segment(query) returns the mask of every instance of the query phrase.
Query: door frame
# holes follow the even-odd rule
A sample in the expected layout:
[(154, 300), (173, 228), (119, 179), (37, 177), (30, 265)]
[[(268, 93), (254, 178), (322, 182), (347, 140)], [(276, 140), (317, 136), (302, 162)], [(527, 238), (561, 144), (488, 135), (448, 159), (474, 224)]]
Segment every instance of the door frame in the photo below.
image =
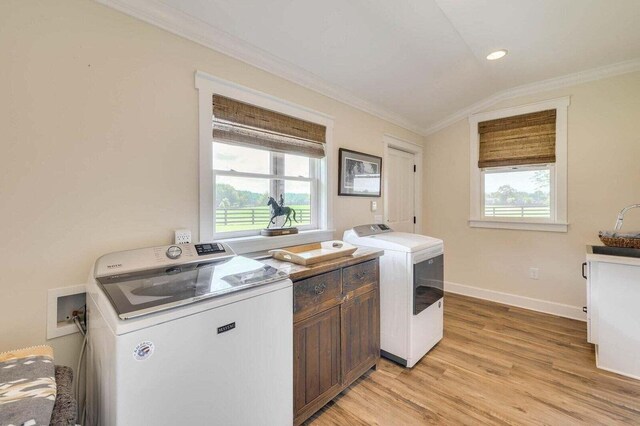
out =
[(422, 233), (422, 178), (423, 174), (422, 170), (423, 162), (423, 147), (417, 144), (397, 137), (389, 134), (384, 134), (383, 139), (383, 164), (387, 164), (386, 171), (383, 176), (384, 186), (383, 192), (384, 198), (384, 211), (383, 213), (384, 223), (388, 223), (389, 199), (388, 195), (389, 187), (388, 175), (389, 167), (388, 169), (389, 149), (391, 148), (406, 152), (414, 155), (414, 163), (416, 166), (416, 171), (414, 174), (414, 213), (416, 218), (416, 222), (414, 226), (414, 233)]

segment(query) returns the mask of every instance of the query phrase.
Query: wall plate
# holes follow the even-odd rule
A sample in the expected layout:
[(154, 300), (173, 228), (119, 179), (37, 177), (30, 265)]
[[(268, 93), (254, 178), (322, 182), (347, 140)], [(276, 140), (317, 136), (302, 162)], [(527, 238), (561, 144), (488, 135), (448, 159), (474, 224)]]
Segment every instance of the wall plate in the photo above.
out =
[(85, 284), (58, 288), (48, 290), (47, 313), (47, 339), (51, 339), (79, 332), (77, 326), (72, 322), (65, 319), (68, 310), (69, 314), (72, 310), (81, 308), (86, 302), (86, 288)]

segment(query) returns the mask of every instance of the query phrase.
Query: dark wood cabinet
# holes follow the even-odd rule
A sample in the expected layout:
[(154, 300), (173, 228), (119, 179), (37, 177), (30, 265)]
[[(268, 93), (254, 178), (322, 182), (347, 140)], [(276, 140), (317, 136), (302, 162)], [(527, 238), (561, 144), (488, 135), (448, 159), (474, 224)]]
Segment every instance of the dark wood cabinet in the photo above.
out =
[(380, 344), (379, 329), (379, 266), (377, 258), (293, 282), (294, 284), (294, 424), (299, 425), (342, 391), (379, 361)]

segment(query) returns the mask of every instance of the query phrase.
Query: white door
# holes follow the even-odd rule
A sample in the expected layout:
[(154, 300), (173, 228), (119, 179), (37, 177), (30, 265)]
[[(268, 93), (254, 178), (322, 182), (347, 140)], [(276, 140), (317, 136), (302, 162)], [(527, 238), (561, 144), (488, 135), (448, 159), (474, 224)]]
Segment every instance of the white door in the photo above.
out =
[(387, 223), (394, 231), (405, 232), (414, 232), (415, 204), (415, 154), (392, 148), (389, 148), (386, 175), (387, 184), (385, 197), (388, 197), (388, 202)]

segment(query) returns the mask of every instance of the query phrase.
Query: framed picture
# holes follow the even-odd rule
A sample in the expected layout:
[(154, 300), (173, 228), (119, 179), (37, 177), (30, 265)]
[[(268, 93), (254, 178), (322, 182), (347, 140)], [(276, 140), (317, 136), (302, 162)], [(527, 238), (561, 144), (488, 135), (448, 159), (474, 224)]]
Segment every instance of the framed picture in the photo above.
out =
[(338, 195), (348, 196), (381, 197), (381, 180), (382, 158), (364, 153), (339, 148), (339, 159), (340, 163), (339, 172), (339, 184)]

